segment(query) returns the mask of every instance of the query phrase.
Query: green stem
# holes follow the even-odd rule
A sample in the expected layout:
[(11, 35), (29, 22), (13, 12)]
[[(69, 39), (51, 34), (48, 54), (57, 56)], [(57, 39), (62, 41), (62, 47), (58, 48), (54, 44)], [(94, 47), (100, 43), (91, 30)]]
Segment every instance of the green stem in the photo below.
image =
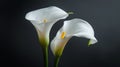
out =
[(60, 56), (56, 56), (54, 62), (54, 67), (58, 67), (59, 59), (60, 61)]
[(44, 47), (43, 49), (42, 47), (43, 51), (44, 63), (44, 67), (48, 67), (48, 47)]

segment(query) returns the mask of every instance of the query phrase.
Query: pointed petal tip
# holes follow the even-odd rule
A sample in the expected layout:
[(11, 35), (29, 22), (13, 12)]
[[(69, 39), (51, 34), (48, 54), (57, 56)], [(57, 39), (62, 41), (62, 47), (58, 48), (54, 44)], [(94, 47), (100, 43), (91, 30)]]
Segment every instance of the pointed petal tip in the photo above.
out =
[(94, 39), (89, 40), (88, 45), (88, 46), (92, 46), (90, 45), (94, 44), (98, 42), (96, 38)]
[(74, 12), (70, 11), (66, 13), (70, 14), (68, 15), (74, 14)]

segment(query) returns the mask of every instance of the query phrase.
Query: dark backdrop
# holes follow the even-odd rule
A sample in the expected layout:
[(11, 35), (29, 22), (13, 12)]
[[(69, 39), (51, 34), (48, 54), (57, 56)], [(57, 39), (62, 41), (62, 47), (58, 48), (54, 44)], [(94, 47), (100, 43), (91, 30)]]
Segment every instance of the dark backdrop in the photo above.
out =
[[(26, 13), (33, 10), (38, 9), (45, 7), (52, 6), (56, 6), (66, 11), (70, 11), (74, 12), (74, 14), (69, 16), (67, 19), (71, 19), (76, 17), (81, 18), (87, 21), (93, 26), (95, 31), (95, 35), (98, 40), (98, 43), (97, 43), (92, 46), (88, 47), (87, 45), (88, 39), (82, 38), (73, 37), (68, 43), (66, 46), (60, 61), (59, 66), (60, 67), (120, 67), (120, 34), (120, 6), (120, 1), (118, 0), (0, 0), (0, 49), (0, 66), (3, 67), (9, 66), (16, 67), (43, 67), (43, 58), (41, 48), (39, 45), (36, 32), (32, 24), (24, 18)], [(53, 27), (50, 34), (50, 39), (52, 39), (55, 35), (57, 31), (62, 25), (64, 20), (61, 20), (53, 26)], [(49, 67), (53, 67), (53, 62), (54, 57), (51, 51), (49, 51)]]

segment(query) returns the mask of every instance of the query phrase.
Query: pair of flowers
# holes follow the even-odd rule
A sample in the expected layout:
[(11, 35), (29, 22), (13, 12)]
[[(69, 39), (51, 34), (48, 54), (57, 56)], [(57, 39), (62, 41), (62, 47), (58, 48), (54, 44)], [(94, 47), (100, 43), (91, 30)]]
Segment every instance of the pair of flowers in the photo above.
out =
[[(41, 44), (40, 44), (43, 49), (44, 59), (45, 63), (45, 67), (48, 67), (48, 54), (49, 38), (49, 34), (52, 27), (56, 22), (62, 19), (64, 19), (68, 17), (69, 15), (68, 13), (61, 9), (55, 6), (51, 6), (49, 7), (40, 9), (33, 11), (30, 12), (26, 14), (25, 18), (31, 22), (33, 24), (37, 31), (39, 40)], [(90, 39), (89, 43), (87, 44), (89, 45), (93, 44), (97, 42), (97, 40), (94, 36), (94, 31), (92, 27), (88, 22), (78, 18), (75, 18), (75, 19), (64, 21), (64, 24), (57, 33), (53, 40), (51, 42), (50, 46), (52, 51), (56, 58), (55, 61), (55, 67), (59, 66), (58, 65), (59, 59), (61, 56), (63, 51), (66, 44), (70, 39), (73, 36), (80, 37), (84, 37)]]

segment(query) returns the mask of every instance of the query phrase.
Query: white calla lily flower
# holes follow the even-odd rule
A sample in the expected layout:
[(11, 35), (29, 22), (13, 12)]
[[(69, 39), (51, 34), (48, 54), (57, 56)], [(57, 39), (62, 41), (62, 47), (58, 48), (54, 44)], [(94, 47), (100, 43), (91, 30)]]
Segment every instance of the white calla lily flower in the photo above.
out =
[(26, 14), (25, 18), (31, 22), (33, 24), (37, 31), (39, 38), (41, 44), (45, 44), (43, 45), (42, 46), (50, 44), (49, 43), (49, 33), (53, 25), (54, 24), (61, 19), (64, 19), (68, 17), (68, 14), (63, 10), (55, 6), (51, 6), (49, 7), (40, 9), (32, 11)]
[(51, 45), (51, 49), (54, 55), (57, 56), (61, 56), (64, 48), (66, 44), (70, 39), (72, 36), (81, 37), (87, 38), (90, 39), (89, 45), (92, 44), (96, 43), (97, 41), (97, 40), (94, 36), (94, 31), (92, 27), (88, 22), (81, 19), (75, 18), (77, 19), (67, 20), (69, 21), (64, 21), (64, 24), (62, 28), (58, 31), (56, 36), (52, 41), (50, 47)]

